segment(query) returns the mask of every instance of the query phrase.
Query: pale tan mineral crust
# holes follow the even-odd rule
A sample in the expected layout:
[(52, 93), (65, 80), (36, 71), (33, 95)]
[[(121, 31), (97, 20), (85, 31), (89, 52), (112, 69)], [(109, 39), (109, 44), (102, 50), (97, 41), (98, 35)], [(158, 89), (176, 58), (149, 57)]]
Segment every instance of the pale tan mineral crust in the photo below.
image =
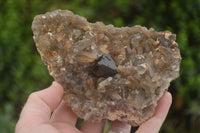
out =
[(107, 25), (107, 26), (100, 22), (90, 23), (84, 18), (74, 14), (70, 11), (66, 10), (58, 10), (46, 13), (35, 17), (32, 25), (32, 29), (34, 34), (34, 40), (43, 61), (48, 68), (50, 75), (65, 88), (64, 100), (80, 118), (94, 122), (98, 122), (103, 119), (116, 120), (122, 121), (130, 124), (134, 126), (140, 125), (153, 115), (157, 102), (170, 85), (170, 82), (179, 76), (179, 67), (181, 60), (181, 58), (177, 43), (175, 42), (176, 36), (168, 31), (162, 32), (157, 32), (152, 28), (148, 29), (140, 26), (116, 28), (111, 25)]

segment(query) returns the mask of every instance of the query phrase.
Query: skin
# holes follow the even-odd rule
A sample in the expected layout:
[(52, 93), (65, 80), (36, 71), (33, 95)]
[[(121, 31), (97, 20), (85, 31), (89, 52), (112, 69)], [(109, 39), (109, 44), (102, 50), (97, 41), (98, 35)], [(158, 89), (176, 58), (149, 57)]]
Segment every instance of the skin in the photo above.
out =
[[(22, 110), (21, 114), (16, 126), (15, 133), (45, 133), (43, 132), (52, 133), (101, 133), (103, 132), (106, 121), (102, 121), (101, 123), (96, 123), (84, 122), (80, 131), (75, 126), (78, 117), (74, 114), (70, 108), (66, 106), (62, 100), (62, 97), (64, 93), (63, 88), (57, 82), (53, 82), (53, 83), (50, 87), (40, 91), (32, 93), (29, 97), (25, 105)], [(152, 118), (151, 118), (140, 126), (136, 133), (157, 133), (162, 125), (165, 119), (171, 104), (172, 100), (171, 94), (169, 92), (165, 92), (161, 99), (159, 100), (158, 105)], [(116, 121), (112, 121), (111, 125), (109, 130), (116, 131), (120, 131), (124, 133), (130, 133), (131, 126), (127, 124)]]

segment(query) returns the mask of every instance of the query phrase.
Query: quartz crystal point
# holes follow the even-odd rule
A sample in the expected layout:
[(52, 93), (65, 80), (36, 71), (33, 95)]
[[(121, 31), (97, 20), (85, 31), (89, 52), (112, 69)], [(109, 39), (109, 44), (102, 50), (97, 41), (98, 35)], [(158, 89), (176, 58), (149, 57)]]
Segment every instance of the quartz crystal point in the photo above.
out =
[(79, 117), (92, 122), (99, 122), (103, 119), (116, 120), (122, 121), (130, 124), (134, 126), (140, 125), (147, 120), (153, 115), (157, 102), (170, 85), (170, 82), (179, 76), (179, 67), (181, 60), (181, 58), (177, 43), (175, 42), (176, 36), (168, 31), (161, 32), (157, 32), (152, 28), (148, 29), (140, 26), (126, 27), (117, 28), (112, 25), (104, 25), (102, 22), (90, 23), (83, 17), (78, 16), (67, 10), (57, 10), (52, 12), (36, 16), (32, 24), (32, 28), (34, 35), (34, 40), (38, 50), (45, 65), (47, 65), (50, 75), (65, 88), (64, 100), (69, 107), (70, 105), (72, 109)]

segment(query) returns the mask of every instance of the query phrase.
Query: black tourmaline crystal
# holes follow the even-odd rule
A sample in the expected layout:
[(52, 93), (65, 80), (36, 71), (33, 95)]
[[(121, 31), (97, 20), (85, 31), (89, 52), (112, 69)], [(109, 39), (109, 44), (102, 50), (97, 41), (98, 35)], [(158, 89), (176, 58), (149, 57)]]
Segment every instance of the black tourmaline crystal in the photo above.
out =
[(97, 77), (103, 77), (105, 78), (114, 76), (117, 72), (117, 67), (115, 63), (111, 57), (109, 56), (111, 55), (105, 54), (101, 56), (97, 61), (93, 70), (93, 74)]

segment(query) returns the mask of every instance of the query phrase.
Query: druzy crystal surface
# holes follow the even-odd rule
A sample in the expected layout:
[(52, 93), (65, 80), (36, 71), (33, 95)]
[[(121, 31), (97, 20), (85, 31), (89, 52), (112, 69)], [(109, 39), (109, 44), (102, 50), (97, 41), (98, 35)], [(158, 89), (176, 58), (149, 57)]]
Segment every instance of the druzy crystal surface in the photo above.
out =
[(48, 68), (50, 75), (65, 88), (64, 100), (80, 118), (94, 122), (98, 122), (103, 119), (116, 120), (122, 121), (130, 124), (134, 126), (139, 125), (150, 118), (153, 114), (158, 101), (165, 91), (169, 88), (170, 82), (179, 76), (179, 67), (181, 60), (178, 44), (175, 42), (176, 36), (168, 31), (161, 32), (157, 32), (152, 28), (148, 29), (140, 26), (126, 27), (117, 28), (112, 25), (104, 25), (102, 22), (90, 23), (84, 18), (74, 14), (70, 11), (66, 10), (58, 10), (51, 12), (36, 16), (32, 24), (32, 28), (34, 35), (34, 40), (43, 61)]

